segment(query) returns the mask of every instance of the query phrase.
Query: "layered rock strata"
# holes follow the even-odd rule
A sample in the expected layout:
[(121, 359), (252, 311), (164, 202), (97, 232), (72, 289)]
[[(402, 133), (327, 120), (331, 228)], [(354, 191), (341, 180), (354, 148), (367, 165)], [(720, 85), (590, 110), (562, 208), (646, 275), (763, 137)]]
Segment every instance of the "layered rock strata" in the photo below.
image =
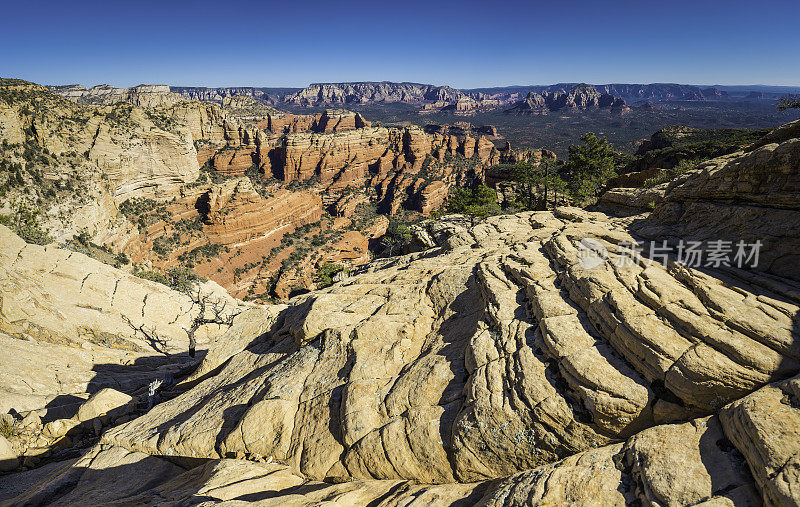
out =
[[(695, 504), (707, 501), (781, 504), (797, 502), (796, 476), (788, 465), (799, 451), (800, 410), (796, 408), (800, 301), (792, 284), (731, 272), (703, 272), (675, 263), (623, 262), (630, 221), (570, 208), (497, 217), (469, 229), (458, 221), (433, 224), (429, 235), (440, 243), (436, 250), (375, 262), (365, 271), (327, 289), (294, 299), (266, 333), (254, 331), (263, 317), (245, 312), (222, 340), (226, 345), (189, 382), (196, 385), (178, 397), (104, 434), (103, 444), (81, 459), (93, 462), (91, 477), (84, 464), (69, 465), (16, 501), (46, 498), (61, 485), (72, 495), (98, 494), (98, 501), (166, 497), (184, 501), (206, 493), (219, 500), (257, 498), (257, 491), (270, 490), (284, 503), (293, 491), (346, 501), (404, 501), (408, 496), (491, 505), (574, 501), (622, 505), (634, 502)], [(124, 463), (141, 468), (145, 477), (160, 477), (152, 486), (104, 487), (104, 476)], [(179, 468), (158, 456), (208, 458), (201, 467)]]
[[(20, 411), (42, 408), (50, 403), (57, 406), (62, 398), (93, 392), (101, 386), (109, 386), (127, 391), (134, 389), (171, 370), (169, 355), (187, 351), (188, 345), (187, 329), (202, 310), (192, 297), (171, 290), (163, 285), (127, 274), (82, 254), (50, 247), (27, 244), (4, 226), (0, 226), (0, 338), (5, 352), (0, 359), (0, 413), (6, 413), (11, 408)], [(230, 314), (237, 312), (239, 305), (217, 284), (209, 281), (197, 294), (217, 301)], [(195, 333), (201, 349), (227, 329), (226, 325), (209, 322), (199, 327)], [(160, 358), (151, 356), (165, 354)]]
[[(286, 305), (243, 311), (193, 374), (183, 381), (182, 393), (137, 418), (105, 431), (99, 444), (14, 500), (17, 504), (93, 497), (97, 502), (226, 500), (371, 502), (379, 504), (439, 502), (490, 505), (569, 503), (634, 504), (793, 504), (800, 501), (796, 463), (800, 447), (800, 286), (789, 278), (757, 270), (689, 265), (674, 256), (632, 255), (630, 245), (643, 240), (637, 233), (644, 225), (654, 239), (675, 234), (675, 223), (660, 223), (660, 214), (674, 205), (668, 195), (711, 200), (732, 212), (758, 201), (765, 217), (791, 210), (791, 183), (800, 171), (796, 141), (787, 131), (748, 151), (713, 162), (672, 187), (652, 215), (620, 217), (573, 208), (492, 217), (476, 225), (455, 217), (429, 222), (413, 233), (432, 249), (375, 261), (329, 288), (295, 297)], [(122, 465), (141, 472), (139, 482), (109, 482)], [(770, 232), (768, 221), (750, 220), (746, 232), (755, 236)], [(771, 243), (763, 254), (773, 269), (782, 257)], [(759, 200), (753, 188), (769, 188), (776, 194), (773, 203)], [(784, 248), (798, 249), (798, 239), (786, 235)], [(714, 232), (730, 230), (709, 221), (703, 226)], [(676, 222), (688, 228), (688, 214)]]

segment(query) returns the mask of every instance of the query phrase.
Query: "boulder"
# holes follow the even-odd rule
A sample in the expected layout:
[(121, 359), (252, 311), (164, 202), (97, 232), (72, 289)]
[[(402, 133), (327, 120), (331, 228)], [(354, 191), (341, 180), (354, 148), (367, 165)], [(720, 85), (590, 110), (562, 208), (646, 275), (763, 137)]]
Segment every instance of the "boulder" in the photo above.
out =
[(4, 437), (0, 435), (0, 472), (5, 472), (13, 470), (17, 468), (19, 464), (18, 458), (10, 442)]
[(81, 423), (93, 420), (107, 414), (108, 418), (114, 419), (130, 412), (132, 409), (131, 403), (134, 399), (130, 396), (110, 388), (104, 388), (94, 394), (84, 403), (78, 408), (77, 419)]
[(81, 423), (75, 418), (71, 418), (69, 419), (56, 419), (45, 424), (42, 433), (46, 438), (55, 439), (62, 437), (68, 433)]

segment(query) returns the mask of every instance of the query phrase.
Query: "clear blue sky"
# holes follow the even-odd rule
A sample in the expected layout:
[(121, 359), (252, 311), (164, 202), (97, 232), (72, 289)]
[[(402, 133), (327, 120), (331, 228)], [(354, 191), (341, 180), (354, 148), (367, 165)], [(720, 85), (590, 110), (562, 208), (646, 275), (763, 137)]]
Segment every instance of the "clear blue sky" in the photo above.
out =
[(21, 78), (45, 84), (81, 83), (89, 86), (100, 83), (124, 86), (146, 83), (209, 86), (305, 86), (312, 82), (383, 80), (448, 84), (459, 88), (564, 82), (671, 82), (705, 84), (755, 84), (800, 85), (800, 0), (722, 1), (519, 1), (381, 0), (365, 1), (175, 1), (167, 0), (45, 1), (3, 1), (0, 23), (0, 76)]

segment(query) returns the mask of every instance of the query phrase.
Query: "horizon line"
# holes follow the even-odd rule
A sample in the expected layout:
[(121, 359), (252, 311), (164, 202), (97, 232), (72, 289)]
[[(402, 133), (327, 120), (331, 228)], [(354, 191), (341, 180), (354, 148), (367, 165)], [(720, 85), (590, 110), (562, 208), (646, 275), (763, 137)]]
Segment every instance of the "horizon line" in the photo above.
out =
[(206, 88), (210, 89), (229, 88), (291, 88), (304, 89), (314, 85), (323, 84), (350, 84), (373, 83), (412, 84), (427, 86), (448, 87), (458, 90), (469, 90), (499, 88), (511, 88), (544, 87), (565, 84), (587, 84), (592, 86), (615, 85), (672, 85), (706, 87), (765, 87), (788, 88), (800, 88), (800, 84), (768, 84), (762, 83), (746, 84), (738, 83), (730, 84), (712, 83), (668, 82), (664, 81), (650, 82), (622, 81), (594, 83), (586, 81), (559, 81), (547, 84), (540, 83), (536, 84), (520, 84), (459, 87), (449, 84), (438, 84), (413, 81), (373, 80), (351, 81), (315, 81), (304, 86), (290, 85), (222, 85), (216, 86), (204, 84), (175, 84), (163, 82), (141, 83), (124, 86), (113, 85), (108, 82), (100, 82), (90, 86), (82, 83), (73, 82), (69, 83), (39, 83), (23, 78), (9, 78), (13, 79), (20, 79), (45, 86), (69, 86), (76, 85), (91, 88), (95, 86), (108, 85), (117, 88), (129, 88), (144, 85), (164, 85), (179, 88)]

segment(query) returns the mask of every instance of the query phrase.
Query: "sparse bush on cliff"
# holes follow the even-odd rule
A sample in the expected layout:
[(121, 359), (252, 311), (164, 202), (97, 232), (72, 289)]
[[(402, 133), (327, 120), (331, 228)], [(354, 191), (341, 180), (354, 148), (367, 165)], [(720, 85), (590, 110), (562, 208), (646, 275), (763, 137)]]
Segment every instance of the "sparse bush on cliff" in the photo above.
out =
[(321, 265), (314, 276), (314, 281), (319, 289), (331, 286), (334, 282), (334, 277), (339, 273), (346, 270), (346, 267), (336, 263), (326, 262)]
[(411, 232), (407, 225), (401, 223), (393, 220), (389, 224), (386, 232), (380, 242), (384, 249), (388, 251), (388, 256), (392, 256), (397, 251), (402, 251), (403, 248), (410, 244), (412, 237)]
[(141, 278), (160, 283), (180, 292), (189, 293), (194, 285), (201, 282), (206, 282), (205, 278), (201, 277), (193, 272), (188, 268), (184, 266), (179, 266), (170, 269), (163, 273), (155, 270), (146, 270), (134, 269), (133, 274)]
[(157, 203), (155, 200), (147, 198), (130, 198), (119, 204), (119, 210), (127, 219), (136, 224), (141, 232), (149, 226), (159, 221), (168, 221), (171, 215), (167, 211), (165, 205)]
[(15, 424), (5, 419), (0, 419), (0, 436), (7, 438), (11, 438), (17, 436), (20, 432), (20, 428)]
[(230, 251), (229, 247), (218, 244), (205, 244), (192, 249), (179, 255), (178, 258), (179, 262), (180, 262), (188, 267), (194, 267), (195, 263), (204, 262), (217, 257), (223, 252), (228, 252)]
[(7, 226), (28, 243), (40, 245), (45, 245), (53, 242), (53, 240), (45, 230), (41, 229), (37, 218), (39, 214), (39, 210), (33, 210), (23, 205), (19, 205), (14, 215), (0, 215), (0, 224)]
[(119, 252), (115, 257), (115, 267), (119, 268), (120, 267), (124, 265), (130, 264), (130, 260), (128, 256), (123, 252)]
[[(204, 292), (200, 284), (208, 280), (199, 276), (185, 266), (178, 266), (170, 269), (163, 273), (157, 271), (134, 269), (133, 274), (141, 278), (160, 283), (188, 296), (196, 307), (197, 312), (192, 319), (189, 328), (184, 328), (189, 339), (188, 350), (189, 357), (194, 357), (196, 348), (196, 333), (204, 324), (213, 324), (231, 326), (235, 317), (241, 310), (231, 309), (224, 300), (212, 294)], [(161, 341), (157, 335), (150, 336), (147, 330), (142, 327), (135, 328), (144, 334), (150, 340), (156, 343)]]

